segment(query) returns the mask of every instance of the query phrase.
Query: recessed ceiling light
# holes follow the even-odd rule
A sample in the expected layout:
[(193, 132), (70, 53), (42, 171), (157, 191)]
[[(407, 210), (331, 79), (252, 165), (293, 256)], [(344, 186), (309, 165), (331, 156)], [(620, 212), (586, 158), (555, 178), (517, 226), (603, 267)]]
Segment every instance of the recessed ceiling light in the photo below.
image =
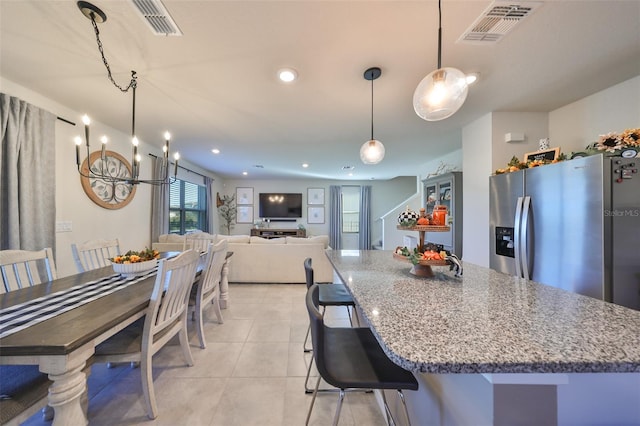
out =
[(220, 150), (218, 149), (212, 149), (211, 151), (213, 152), (211, 153), (218, 154), (220, 153)]
[(248, 173), (247, 171), (243, 171), (242, 174), (243, 175), (245, 176), (249, 174)]
[(348, 176), (351, 176), (349, 177), (353, 176), (353, 173), (349, 173)]
[(478, 79), (480, 74), (478, 73), (468, 73), (470, 74), (466, 74), (466, 83), (469, 85), (474, 84)]
[(289, 83), (295, 81), (297, 78), (297, 71), (291, 68), (283, 68), (278, 71), (278, 77), (282, 82)]
[(309, 164), (305, 163), (303, 163), (302, 166), (304, 168), (308, 168), (309, 166)]

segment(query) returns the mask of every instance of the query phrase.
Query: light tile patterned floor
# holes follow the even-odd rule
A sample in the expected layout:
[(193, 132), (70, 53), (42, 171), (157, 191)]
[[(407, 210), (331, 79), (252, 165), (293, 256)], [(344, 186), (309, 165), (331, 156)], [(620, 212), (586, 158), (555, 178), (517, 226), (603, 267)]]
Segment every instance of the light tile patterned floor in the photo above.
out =
[[(209, 311), (206, 327), (207, 350), (200, 349), (197, 337), (190, 326), (191, 347), (195, 363), (193, 367), (186, 367), (178, 345), (168, 346), (154, 357), (154, 381), (160, 416), (153, 422), (147, 418), (141, 391), (140, 371), (124, 364), (108, 370), (105, 365), (94, 365), (89, 380), (89, 420), (91, 425), (134, 425), (141, 424), (206, 426), (303, 425), (311, 398), (304, 390), (304, 379), (310, 355), (302, 353), (302, 345), (308, 325), (308, 318), (304, 302), (306, 286), (302, 284), (231, 284), (230, 289), (230, 307), (223, 311), (225, 324), (216, 324), (213, 313)], [(360, 425), (373, 426), (386, 424), (372, 393), (348, 393), (342, 411), (340, 425)], [(318, 396), (311, 421), (312, 425), (330, 425), (336, 406), (337, 394), (325, 393)], [(345, 308), (327, 308), (327, 324), (334, 326), (348, 326), (349, 322)], [(24, 424), (32, 426), (46, 425), (37, 413)]]

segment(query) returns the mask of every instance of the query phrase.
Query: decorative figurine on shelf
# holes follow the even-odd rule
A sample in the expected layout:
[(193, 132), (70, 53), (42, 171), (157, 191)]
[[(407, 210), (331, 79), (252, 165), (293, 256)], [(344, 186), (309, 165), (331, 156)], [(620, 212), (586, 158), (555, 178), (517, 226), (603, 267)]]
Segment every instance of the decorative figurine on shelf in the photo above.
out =
[(544, 138), (539, 140), (539, 150), (541, 151), (549, 149), (550, 143), (550, 139), (548, 138)]
[(398, 217), (398, 225), (405, 227), (411, 227), (415, 225), (419, 218), (418, 213), (410, 209), (407, 204), (405, 211), (401, 212)]
[(420, 216), (418, 220), (417, 221), (417, 225), (429, 225), (431, 222), (429, 218), (426, 213), (426, 209), (424, 208), (420, 208)]

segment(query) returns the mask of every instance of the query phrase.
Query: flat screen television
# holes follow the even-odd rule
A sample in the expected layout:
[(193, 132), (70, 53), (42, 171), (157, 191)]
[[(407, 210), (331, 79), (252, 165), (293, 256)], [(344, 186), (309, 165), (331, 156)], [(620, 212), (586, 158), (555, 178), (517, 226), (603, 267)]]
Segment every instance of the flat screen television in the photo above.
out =
[(302, 218), (302, 193), (259, 193), (259, 217), (272, 219), (285, 218)]

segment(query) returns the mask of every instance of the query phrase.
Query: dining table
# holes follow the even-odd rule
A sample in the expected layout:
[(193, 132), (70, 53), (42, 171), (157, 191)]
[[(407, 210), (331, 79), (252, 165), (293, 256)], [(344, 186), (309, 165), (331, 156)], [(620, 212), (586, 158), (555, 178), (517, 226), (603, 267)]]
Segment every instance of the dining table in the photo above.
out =
[[(29, 365), (38, 365), (40, 371), (47, 374), (52, 383), (49, 388), (48, 403), (54, 410), (53, 425), (79, 425), (88, 423), (87, 416), (81, 406), (81, 400), (87, 389), (86, 375), (83, 371), (94, 352), (96, 346), (145, 315), (156, 278), (157, 268), (134, 276), (124, 276), (114, 273), (113, 268), (109, 266), (80, 273), (0, 295), (0, 364)], [(171, 257), (177, 253), (163, 253), (163, 257)], [(197, 274), (201, 272), (202, 266), (200, 261)]]

